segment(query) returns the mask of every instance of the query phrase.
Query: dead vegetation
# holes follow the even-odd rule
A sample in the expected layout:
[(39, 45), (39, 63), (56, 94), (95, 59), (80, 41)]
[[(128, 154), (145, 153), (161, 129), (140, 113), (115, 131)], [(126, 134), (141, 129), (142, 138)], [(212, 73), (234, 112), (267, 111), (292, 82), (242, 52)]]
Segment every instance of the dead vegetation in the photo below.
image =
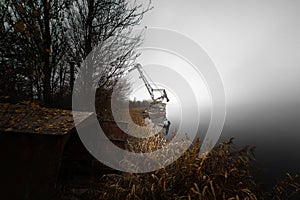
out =
[(286, 173), (286, 178), (278, 182), (273, 188), (271, 196), (273, 194), (272, 199), (276, 200), (289, 199), (300, 199), (300, 178), (299, 174), (293, 175), (289, 174), (291, 173)]
[(128, 111), (130, 111), (130, 115), (133, 122), (136, 124), (140, 126), (145, 126), (144, 121), (144, 117), (143, 117), (146, 107), (141, 107), (143, 108), (133, 108)]
[[(175, 162), (168, 166), (150, 173), (138, 174), (125, 173), (117, 175), (105, 175), (95, 184), (95, 188), (91, 188), (77, 197), (80, 199), (144, 199), (148, 200), (161, 199), (176, 199), (227, 200), (235, 200), (244, 199), (248, 200), (265, 199), (283, 200), (288, 199), (299, 199), (300, 193), (299, 176), (287, 174), (287, 178), (276, 185), (269, 191), (264, 191), (256, 181), (253, 175), (256, 169), (252, 166), (255, 160), (254, 153), (254, 149), (247, 146), (240, 149), (236, 148), (232, 139), (227, 142), (221, 143), (203, 158), (199, 158), (198, 154), (200, 146), (200, 141), (196, 142)], [(140, 141), (129, 147), (134, 151), (148, 151), (152, 149), (163, 148), (166, 143), (161, 137), (156, 137), (149, 140)]]
[[(187, 152), (172, 164), (165, 168), (160, 169), (154, 172), (145, 174), (125, 174), (122, 176), (116, 176), (111, 178), (108, 184), (105, 185), (105, 191), (102, 195), (101, 199), (203, 199), (207, 200), (216, 199), (259, 199), (260, 193), (257, 185), (252, 175), (252, 170), (249, 163), (254, 160), (252, 153), (253, 149), (246, 148), (242, 149), (234, 149), (231, 141), (226, 143), (222, 143), (203, 158), (199, 158), (198, 154), (200, 146), (199, 141), (189, 148)], [(153, 145), (153, 141), (149, 141), (149, 145)]]
[(0, 104), (0, 130), (5, 131), (25, 132), (40, 133), (60, 133), (62, 134), (68, 131), (74, 127), (73, 119), (71, 111), (58, 109), (53, 109), (41, 107), (37, 104), (33, 102), (26, 101), (22, 101), (22, 102), (15, 104), (6, 103)]
[[(200, 146), (200, 141), (195, 142), (180, 158), (170, 165), (150, 173), (140, 174), (132, 174), (128, 173), (105, 175), (97, 179), (91, 188), (77, 189), (64, 187), (60, 187), (55, 199), (150, 199), (196, 199), (207, 200), (222, 199), (231, 200), (246, 199), (250, 200), (261, 199), (283, 200), (288, 199), (300, 199), (300, 176), (287, 173), (286, 178), (280, 181), (273, 187), (267, 191), (260, 186), (253, 175), (255, 171), (255, 161), (254, 148), (246, 147), (239, 149), (235, 147), (232, 139), (227, 142), (221, 143), (203, 158), (199, 158), (198, 154)], [(6, 129), (18, 129), (17, 122), (24, 120), (28, 122), (28, 128), (34, 131), (38, 131), (37, 127), (46, 130), (56, 128), (58, 123), (55, 122), (56, 126), (41, 127), (45, 123), (33, 124), (42, 120), (61, 118), (63, 115), (67, 121), (63, 121), (62, 125), (65, 126), (73, 124), (70, 112), (64, 112), (54, 109), (44, 109), (33, 103), (24, 102), (13, 106), (7, 103), (1, 105), (2, 127)], [(169, 143), (162, 135), (158, 134), (145, 139), (138, 139), (134, 137), (128, 137), (127, 149), (134, 152), (149, 152), (165, 148), (165, 156), (172, 155), (172, 148), (166, 148)], [(142, 119), (139, 117), (142, 110), (137, 110), (130, 113), (135, 123), (140, 124)], [(32, 110), (39, 112), (38, 116), (32, 114)], [(147, 134), (151, 134), (150, 128)], [(182, 146), (186, 145), (183, 141)]]

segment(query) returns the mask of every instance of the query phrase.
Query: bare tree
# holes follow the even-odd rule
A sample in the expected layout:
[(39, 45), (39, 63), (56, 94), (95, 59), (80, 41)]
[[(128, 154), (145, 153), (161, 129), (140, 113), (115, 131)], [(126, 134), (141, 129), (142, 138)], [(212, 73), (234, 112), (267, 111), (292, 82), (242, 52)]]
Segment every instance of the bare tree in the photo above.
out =
[[(135, 57), (135, 50), (141, 41), (141, 35), (135, 35), (131, 34), (133, 27), (139, 23), (145, 13), (150, 9), (149, 5), (145, 7), (134, 2), (129, 4), (126, 0), (44, 0), (40, 1), (22, 0), (9, 0), (0, 3), (0, 14), (1, 22), (0, 51), (1, 55), (0, 64), (1, 86), (0, 90), (13, 92), (22, 97), (26, 96), (32, 100), (36, 99), (42, 102), (47, 106), (56, 106), (53, 101), (55, 95), (59, 97), (65, 94), (71, 94), (76, 72), (81, 68), (88, 67), (87, 74), (91, 83), (97, 82), (97, 87), (107, 90), (116, 84), (116, 80), (120, 78)], [(87, 63), (97, 66), (95, 71)], [(87, 59), (91, 53), (92, 61)]]
[[(68, 30), (67, 33), (69, 40), (69, 59), (72, 60), (81, 71), (81, 76), (84, 76), (85, 83), (82, 83), (81, 89), (85, 89), (87, 94), (94, 93), (90, 90), (97, 87), (98, 103), (105, 101), (100, 99), (100, 95), (106, 100), (114, 86), (128, 68), (136, 58), (136, 49), (141, 43), (143, 33), (137, 34), (132, 33), (133, 26), (139, 24), (145, 12), (151, 9), (149, 1), (148, 6), (138, 5), (134, 2), (132, 5), (125, 0), (104, 0), (100, 1), (94, 0), (75, 0), (70, 5), (69, 12), (65, 14), (65, 26)], [(109, 103), (104, 104), (109, 106)]]
[[(30, 86), (31, 96), (35, 96), (39, 99), (43, 101), (46, 106), (51, 106), (54, 89), (53, 84), (56, 72), (56, 67), (59, 66), (62, 57), (64, 53), (63, 49), (64, 43), (62, 21), (60, 17), (65, 9), (65, 3), (62, 1), (47, 0), (39, 1), (32, 1), (10, 0), (0, 6), (8, 11), (3, 21), (7, 27), (5, 27), (6, 32), (1, 34), (3, 37), (11, 37), (11, 42), (8, 47), (7, 46), (2, 55), (4, 59), (10, 59), (9, 63), (1, 63), (1, 65), (13, 68), (14, 74), (21, 78), (20, 83), (23, 87), (27, 82)], [(15, 70), (16, 69), (22, 69), (22, 73)], [(15, 87), (16, 82), (11, 85)], [(11, 61), (13, 58), (14, 62)]]

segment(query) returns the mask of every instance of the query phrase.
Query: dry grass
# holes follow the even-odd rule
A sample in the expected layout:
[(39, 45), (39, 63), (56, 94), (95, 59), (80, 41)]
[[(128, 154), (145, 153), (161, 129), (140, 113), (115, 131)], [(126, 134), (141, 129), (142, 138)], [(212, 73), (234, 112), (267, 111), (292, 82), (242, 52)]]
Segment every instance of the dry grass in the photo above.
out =
[[(250, 149), (246, 148), (242, 149), (234, 149), (232, 145), (232, 141), (226, 143), (222, 143), (210, 153), (203, 158), (199, 158), (198, 154), (200, 143), (196, 142), (188, 151), (171, 165), (151, 173), (141, 174), (125, 174), (122, 176), (116, 176), (110, 179), (109, 183), (105, 184), (105, 193), (102, 194), (101, 199), (201, 199), (205, 200), (218, 199), (259, 199), (257, 195), (261, 195), (257, 188), (255, 181), (251, 174), (250, 162), (254, 159)], [(153, 141), (149, 141), (151, 146)]]
[(271, 196), (273, 200), (292, 199), (300, 199), (300, 174), (292, 175), (290, 173), (286, 173), (286, 178), (278, 182), (273, 188), (272, 193), (268, 196)]
[[(294, 176), (287, 174), (287, 178), (281, 181), (275, 186), (271, 192), (262, 191), (259, 184), (257, 183), (252, 175), (255, 169), (252, 167), (255, 160), (254, 155), (254, 148), (246, 147), (239, 149), (235, 148), (232, 138), (230, 141), (221, 143), (203, 158), (199, 158), (198, 154), (200, 146), (199, 140), (192, 146), (178, 159), (173, 164), (150, 173), (138, 174), (125, 173), (117, 175), (106, 175), (102, 177), (94, 187), (79, 195), (77, 195), (78, 199), (123, 199), (128, 200), (143, 199), (147, 200), (162, 199), (177, 199), (225, 200), (233, 200), (244, 199), (248, 200), (265, 199), (283, 200), (288, 199), (299, 199), (300, 195), (300, 181), (298, 175)], [(160, 135), (149, 140), (145, 140), (141, 142), (135, 142), (132, 146), (134, 151), (142, 150), (142, 151), (160, 148), (164, 148), (167, 143)]]
[(141, 126), (145, 126), (144, 121), (143, 115), (145, 110), (145, 108), (132, 108), (129, 110), (132, 121), (136, 124)]
[[(134, 200), (138, 199), (153, 200), (166, 199), (177, 200), (182, 199), (221, 200), (236, 200), (243, 199), (247, 200), (266, 199), (282, 200), (289, 199), (300, 199), (300, 179), (298, 175), (293, 176), (287, 173), (287, 178), (281, 181), (273, 187), (272, 191), (264, 191), (256, 181), (253, 175), (256, 170), (253, 166), (255, 166), (255, 162), (254, 149), (247, 146), (243, 148), (236, 148), (232, 138), (227, 142), (221, 143), (203, 158), (199, 158), (200, 141), (196, 141), (182, 156), (170, 165), (150, 173), (138, 174), (124, 173), (117, 175), (105, 175), (92, 187), (79, 195), (74, 195), (79, 199), (117, 199)], [(128, 131), (135, 131), (139, 134), (153, 135), (146, 139), (140, 139), (133, 137), (128, 137), (128, 142), (127, 147), (129, 151), (138, 152), (150, 152), (161, 148), (164, 152), (160, 159), (165, 159), (180, 148), (184, 148), (187, 143), (178, 141), (175, 145), (180, 144), (178, 148), (166, 148), (168, 141), (160, 134), (154, 135), (153, 130), (142, 127), (140, 130), (132, 129)], [(135, 123), (142, 125), (141, 110), (131, 110), (131, 117)], [(149, 164), (157, 164), (150, 161)], [(151, 160), (157, 160), (156, 157)]]

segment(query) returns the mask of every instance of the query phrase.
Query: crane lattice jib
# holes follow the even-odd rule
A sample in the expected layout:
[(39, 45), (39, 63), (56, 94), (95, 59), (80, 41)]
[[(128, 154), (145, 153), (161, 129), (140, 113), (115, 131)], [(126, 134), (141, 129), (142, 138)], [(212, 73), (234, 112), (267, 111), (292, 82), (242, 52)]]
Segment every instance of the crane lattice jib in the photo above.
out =
[(151, 97), (154, 102), (155, 100), (153, 92), (153, 89), (144, 75), (141, 69), (141, 65), (140, 64), (136, 64), (135, 67), (138, 71), (140, 75), (140, 76), (142, 79)]
[[(140, 77), (143, 81), (151, 97), (153, 102), (156, 102), (160, 100), (163, 101), (165, 97), (168, 103), (169, 100), (166, 93), (165, 89), (153, 89), (147, 79), (143, 73), (141, 64), (137, 63), (133, 68), (128, 71), (131, 71), (135, 69), (137, 69), (140, 75)], [(159, 91), (162, 95), (160, 97), (156, 98), (155, 99), (154, 94), (153, 92), (155, 91)]]

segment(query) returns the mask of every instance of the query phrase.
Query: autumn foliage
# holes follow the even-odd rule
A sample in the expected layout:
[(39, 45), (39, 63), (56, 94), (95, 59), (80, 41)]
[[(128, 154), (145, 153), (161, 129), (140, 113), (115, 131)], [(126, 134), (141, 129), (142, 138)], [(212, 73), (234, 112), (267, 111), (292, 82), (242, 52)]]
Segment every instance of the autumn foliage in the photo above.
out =
[[(287, 178), (281, 181), (273, 187), (268, 190), (262, 188), (253, 175), (256, 170), (254, 166), (255, 160), (254, 149), (247, 146), (243, 148), (236, 148), (232, 138), (227, 142), (221, 143), (208, 154), (202, 158), (199, 158), (200, 141), (196, 142), (175, 162), (168, 166), (150, 173), (138, 174), (133, 174), (129, 173), (105, 175), (97, 181), (94, 188), (89, 189), (77, 197), (84, 199), (152, 199), (190, 199), (213, 200), (235, 200), (244, 199), (248, 200), (265, 199), (296, 199), (300, 197), (300, 183), (299, 176), (287, 174)], [(158, 136), (138, 142), (134, 141), (133, 150), (142, 149), (156, 149), (159, 145), (162, 149), (166, 141)], [(70, 190), (65, 193), (72, 196)], [(142, 145), (142, 147), (135, 146)]]

